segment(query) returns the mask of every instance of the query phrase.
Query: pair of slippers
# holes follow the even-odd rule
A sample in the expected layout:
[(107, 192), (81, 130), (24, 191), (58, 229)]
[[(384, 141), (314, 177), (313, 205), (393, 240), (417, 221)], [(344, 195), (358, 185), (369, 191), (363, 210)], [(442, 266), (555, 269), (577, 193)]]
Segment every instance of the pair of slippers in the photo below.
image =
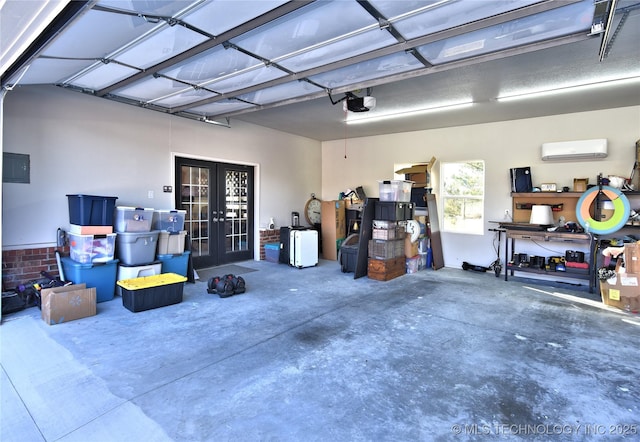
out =
[(217, 276), (213, 277), (208, 280), (208, 287), (207, 292), (210, 294), (218, 294), (220, 298), (226, 298), (237, 294), (241, 294), (245, 292), (246, 288), (245, 280), (240, 276), (236, 276), (232, 274), (228, 274), (221, 277)]

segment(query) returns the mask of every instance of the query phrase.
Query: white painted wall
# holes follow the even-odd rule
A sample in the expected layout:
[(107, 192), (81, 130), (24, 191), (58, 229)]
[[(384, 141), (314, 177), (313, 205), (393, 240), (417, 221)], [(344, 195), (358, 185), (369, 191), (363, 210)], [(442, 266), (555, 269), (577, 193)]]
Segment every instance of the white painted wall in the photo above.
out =
[[(271, 216), (278, 226), (289, 225), (291, 211), (302, 211), (310, 193), (321, 194), (321, 144), (317, 141), (235, 121), (230, 129), (171, 116), (49, 86), (36, 87), (30, 86), (11, 90), (4, 98), (4, 118), (3, 147), (6, 152), (30, 154), (31, 163), (31, 184), (4, 183), (2, 194), (2, 249), (28, 248), (55, 245), (57, 227), (66, 228), (69, 223), (67, 194), (87, 194), (118, 197), (116, 204), (126, 206), (139, 206), (167, 209), (174, 208), (174, 195), (162, 192), (163, 185), (174, 186), (173, 155), (186, 155), (194, 157), (256, 166), (257, 213), (256, 229), (266, 227)], [(148, 190), (154, 191), (154, 199), (148, 199)]]
[[(278, 226), (289, 225), (291, 211), (303, 211), (304, 204), (312, 191), (324, 199), (336, 199), (341, 191), (361, 185), (369, 196), (378, 197), (378, 180), (394, 178), (394, 165), (428, 161), (433, 155), (438, 159), (433, 175), (434, 193), (438, 194), (438, 166), (443, 161), (483, 159), (486, 163), (486, 229), (495, 226), (487, 221), (503, 219), (504, 210), (511, 207), (509, 167), (531, 166), (534, 184), (549, 182), (571, 186), (574, 177), (588, 177), (593, 181), (598, 173), (629, 175), (635, 157), (634, 142), (640, 138), (640, 106), (538, 118), (319, 143), (315, 141), (232, 120), (232, 129), (208, 125), (116, 103), (50, 86), (29, 87), (12, 90), (3, 99), (3, 147), (5, 151), (31, 154), (31, 184), (3, 184), (2, 249), (54, 246), (56, 228), (68, 226), (67, 194), (77, 193), (118, 196), (117, 204), (173, 209), (173, 194), (162, 194), (162, 185), (173, 185), (173, 155), (181, 154), (208, 159), (256, 165), (257, 211), (256, 228), (265, 227), (272, 216)], [(539, 151), (543, 142), (607, 137), (609, 144), (609, 158), (595, 162), (551, 163), (541, 161)], [(443, 234), (445, 265), (458, 269), (463, 261), (487, 266), (495, 257), (492, 245), (493, 234), (481, 235)], [(155, 199), (147, 199), (148, 190), (154, 190)]]
[[(640, 137), (640, 106), (466, 126), (354, 139), (326, 142), (322, 143), (322, 195), (323, 199), (335, 199), (342, 190), (362, 185), (368, 196), (378, 197), (378, 180), (394, 178), (394, 164), (428, 162), (434, 155), (437, 159), (432, 180), (434, 191), (438, 196), (438, 170), (441, 162), (464, 160), (484, 160), (486, 168), (485, 235), (442, 234), (445, 266), (459, 268), (463, 261), (486, 266), (496, 258), (492, 243), (495, 235), (486, 229), (497, 226), (489, 220), (504, 220), (504, 209), (511, 209), (509, 168), (531, 166), (534, 186), (544, 182), (555, 182), (559, 186), (573, 186), (573, 178), (589, 177), (590, 183), (595, 183), (598, 173), (629, 176), (635, 159), (635, 143)], [(609, 144), (609, 155), (607, 159), (590, 162), (571, 162), (555, 163), (543, 162), (540, 157), (540, 147), (543, 142), (606, 138)], [(504, 260), (504, 248), (500, 254)]]

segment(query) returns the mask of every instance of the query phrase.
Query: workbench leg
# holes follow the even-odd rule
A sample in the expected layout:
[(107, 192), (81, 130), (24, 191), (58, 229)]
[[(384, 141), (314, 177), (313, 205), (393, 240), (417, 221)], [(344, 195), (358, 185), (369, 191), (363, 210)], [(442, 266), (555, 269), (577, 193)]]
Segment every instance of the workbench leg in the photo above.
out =
[(508, 246), (509, 241), (507, 233), (505, 231), (505, 267), (504, 265), (505, 271), (505, 281), (509, 280), (508, 279), (508, 267), (509, 257), (508, 253), (509, 249), (509, 244)]

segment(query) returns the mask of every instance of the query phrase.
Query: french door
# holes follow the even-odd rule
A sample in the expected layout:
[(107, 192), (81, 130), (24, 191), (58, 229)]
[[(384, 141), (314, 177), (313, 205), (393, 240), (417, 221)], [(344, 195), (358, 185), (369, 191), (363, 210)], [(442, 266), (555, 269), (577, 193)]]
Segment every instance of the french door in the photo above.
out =
[(185, 227), (190, 237), (190, 249), (195, 269), (204, 268), (253, 258), (253, 167), (249, 166), (212, 162), (176, 157), (176, 208), (186, 210)]

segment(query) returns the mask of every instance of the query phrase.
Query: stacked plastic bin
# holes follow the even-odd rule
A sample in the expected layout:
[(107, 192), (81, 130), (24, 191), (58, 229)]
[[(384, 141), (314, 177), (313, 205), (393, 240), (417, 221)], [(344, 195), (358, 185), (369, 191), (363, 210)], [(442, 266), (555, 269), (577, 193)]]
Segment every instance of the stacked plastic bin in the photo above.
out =
[(113, 233), (113, 216), (116, 197), (73, 194), (68, 196), (70, 228), (66, 231), (70, 250), (70, 256), (61, 258), (63, 278), (76, 284), (86, 284), (87, 288), (96, 287), (96, 302), (103, 302), (113, 299), (115, 291), (118, 259), (114, 259), (117, 233)]
[(184, 226), (185, 210), (162, 210), (130, 208), (123, 210), (122, 221), (118, 224), (119, 216), (116, 223), (117, 229), (121, 228), (135, 231), (124, 234), (125, 239), (118, 243), (119, 254), (126, 262), (139, 261), (153, 261), (145, 264), (138, 262), (136, 266), (137, 271), (131, 272), (117, 282), (124, 306), (132, 312), (138, 312), (179, 303), (182, 301), (183, 285), (187, 278), (188, 252), (184, 253), (186, 232)]
[(186, 230), (184, 230), (184, 223), (186, 214), (186, 210), (155, 210), (153, 214), (153, 219), (152, 228), (159, 232), (158, 246), (156, 258), (161, 264), (161, 273), (173, 273), (184, 276), (187, 275), (189, 251), (185, 251), (185, 246)]
[(158, 241), (159, 231), (152, 231), (153, 208), (147, 208), (123, 206), (118, 206), (115, 210), (115, 229), (117, 233), (116, 244), (116, 255), (119, 260), (117, 281), (140, 277), (161, 274), (161, 263), (155, 259)]
[(386, 281), (402, 275), (406, 273), (405, 251), (405, 232), (406, 220), (412, 218), (414, 205), (410, 201), (411, 182), (399, 180), (380, 181), (379, 198), (375, 203), (375, 211), (373, 224), (372, 237), (368, 245), (368, 278)]

